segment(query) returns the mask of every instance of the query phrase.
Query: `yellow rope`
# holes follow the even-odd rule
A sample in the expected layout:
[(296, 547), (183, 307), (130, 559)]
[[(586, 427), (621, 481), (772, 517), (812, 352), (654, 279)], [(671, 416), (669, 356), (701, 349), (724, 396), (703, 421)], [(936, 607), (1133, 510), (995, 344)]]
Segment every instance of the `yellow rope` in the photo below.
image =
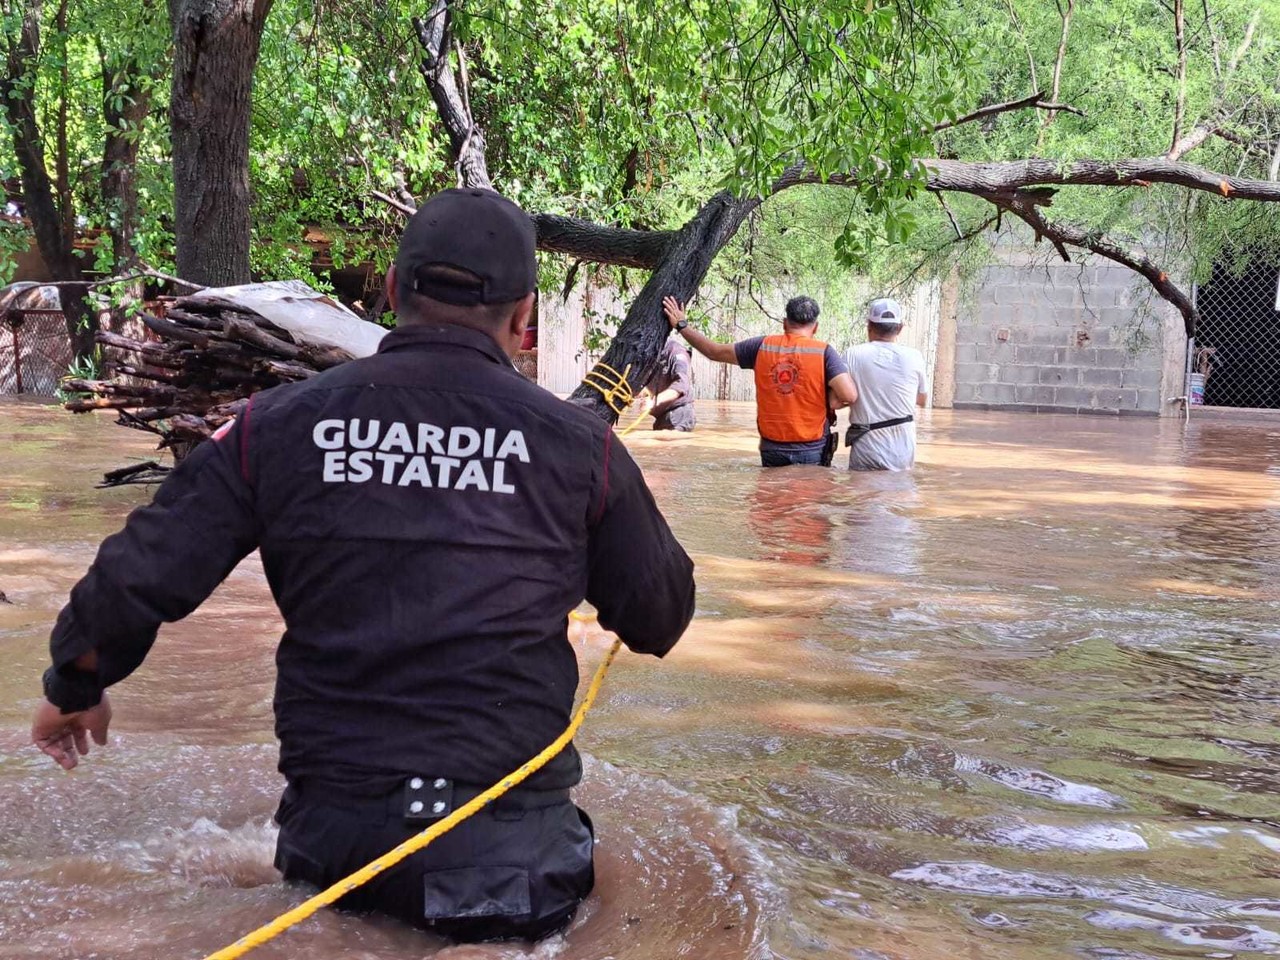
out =
[(384, 855), (227, 947), (207, 956), (204, 960), (236, 960), (255, 948), (274, 938), (421, 849), (526, 779), (554, 758), (570, 743), (596, 699), (608, 669), (620, 648), (621, 641), (616, 639), (597, 669), (579, 707), (566, 730), (544, 750), (511, 774), (427, 829), (402, 843)]
[[(609, 365), (600, 361), (584, 377), (583, 384), (600, 392), (611, 409), (619, 416), (634, 402), (635, 398), (627, 378), (631, 368), (630, 363), (621, 374)], [(623, 439), (639, 426), (642, 421), (646, 419), (647, 412), (641, 414), (617, 435)]]
[(602, 362), (598, 362), (584, 377), (583, 384), (599, 391), (615, 414), (620, 415), (635, 399), (627, 378), (631, 368), (630, 364), (620, 373), (612, 367)]
[(637, 418), (624, 429), (616, 434), (620, 438), (624, 438), (639, 426), (641, 422), (649, 418), (648, 412), (642, 412)]

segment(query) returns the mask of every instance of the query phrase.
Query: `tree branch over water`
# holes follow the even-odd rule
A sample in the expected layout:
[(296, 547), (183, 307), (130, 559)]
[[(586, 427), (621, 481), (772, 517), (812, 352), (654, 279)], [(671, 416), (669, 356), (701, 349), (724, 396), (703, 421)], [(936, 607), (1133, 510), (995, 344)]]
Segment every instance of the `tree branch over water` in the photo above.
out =
[(942, 121), (934, 125), (933, 132), (939, 132), (994, 115), (1031, 108), (1053, 111), (1064, 111), (1080, 116), (1086, 115), (1083, 110), (1068, 104), (1045, 101), (1041, 92), (1037, 92), (1025, 97), (982, 107), (954, 120)]

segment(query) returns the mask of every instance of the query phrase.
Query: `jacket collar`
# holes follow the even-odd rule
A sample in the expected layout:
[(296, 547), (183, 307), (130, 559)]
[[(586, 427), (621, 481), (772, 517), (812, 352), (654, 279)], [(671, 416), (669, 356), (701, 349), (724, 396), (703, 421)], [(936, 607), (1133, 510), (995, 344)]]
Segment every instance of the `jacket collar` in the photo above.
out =
[(510, 359), (491, 337), (479, 331), (452, 324), (417, 324), (397, 327), (382, 338), (377, 350), (378, 354), (399, 350), (414, 350), (453, 347), (475, 350), (497, 363), (510, 367)]

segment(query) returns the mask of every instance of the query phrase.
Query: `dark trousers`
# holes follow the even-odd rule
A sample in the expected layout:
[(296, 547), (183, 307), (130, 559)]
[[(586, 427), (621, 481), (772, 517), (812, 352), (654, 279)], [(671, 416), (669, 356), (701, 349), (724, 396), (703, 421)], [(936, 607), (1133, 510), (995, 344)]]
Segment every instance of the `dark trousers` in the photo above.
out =
[[(564, 929), (594, 885), (592, 828), (589, 818), (568, 799), (568, 791), (529, 792), (503, 798), (467, 819), (423, 849), (339, 900), (336, 907), (361, 912), (376, 911), (456, 941), (473, 942), (507, 939), (538, 940)], [(286, 879), (325, 888), (430, 826), (432, 821), (406, 820), (403, 789), (383, 798), (352, 798), (319, 789), (288, 788), (276, 816), (280, 828), (275, 863)], [(463, 791), (460, 784), (452, 800), (457, 807), (481, 790)]]
[(654, 431), (669, 430), (684, 432), (692, 432), (696, 425), (696, 414), (693, 404), (688, 404), (672, 408), (655, 417), (653, 428)]
[(797, 449), (785, 450), (773, 449), (760, 451), (762, 467), (779, 467), (793, 465), (824, 465), (824, 453), (823, 449), (813, 450)]

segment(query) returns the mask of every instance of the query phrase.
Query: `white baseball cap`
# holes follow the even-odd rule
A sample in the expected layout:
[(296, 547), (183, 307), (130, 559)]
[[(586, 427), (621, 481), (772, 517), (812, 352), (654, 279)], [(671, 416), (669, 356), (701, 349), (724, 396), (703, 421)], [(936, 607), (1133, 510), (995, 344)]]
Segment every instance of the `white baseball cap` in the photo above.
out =
[(904, 323), (904, 312), (899, 302), (891, 298), (880, 298), (872, 301), (868, 308), (868, 321), (876, 323), (899, 324)]

